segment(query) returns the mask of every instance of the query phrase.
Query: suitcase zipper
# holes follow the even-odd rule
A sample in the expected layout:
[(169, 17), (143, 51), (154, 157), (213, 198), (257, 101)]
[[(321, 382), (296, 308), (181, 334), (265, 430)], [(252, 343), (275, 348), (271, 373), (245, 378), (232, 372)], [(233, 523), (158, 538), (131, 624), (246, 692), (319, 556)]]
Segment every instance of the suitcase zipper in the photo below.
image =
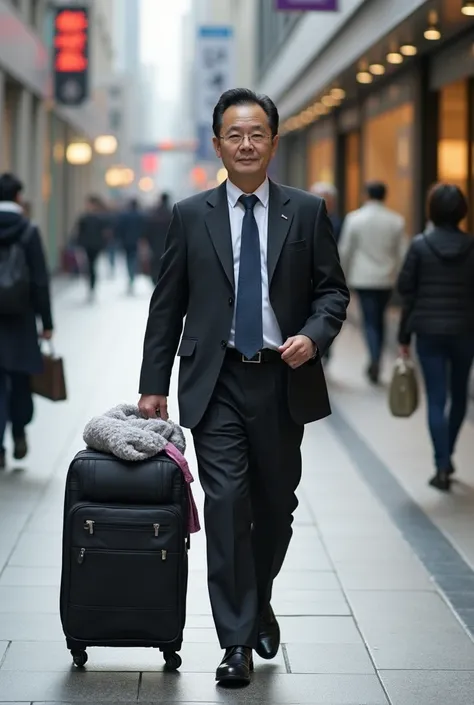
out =
[(168, 526), (157, 523), (149, 524), (134, 524), (102, 523), (91, 520), (85, 520), (84, 525), (84, 530), (87, 531), (90, 535), (94, 535), (96, 529), (101, 529), (119, 531), (153, 531), (154, 536), (158, 538), (160, 534), (163, 530), (167, 530)]
[[(86, 548), (81, 548), (79, 554), (78, 553), (77, 563), (81, 565), (84, 563), (86, 552)], [(167, 560), (168, 552), (166, 549), (162, 549), (164, 550), (161, 550), (161, 560), (164, 562), (168, 561)], [(90, 549), (88, 550), (94, 552), (95, 549)]]

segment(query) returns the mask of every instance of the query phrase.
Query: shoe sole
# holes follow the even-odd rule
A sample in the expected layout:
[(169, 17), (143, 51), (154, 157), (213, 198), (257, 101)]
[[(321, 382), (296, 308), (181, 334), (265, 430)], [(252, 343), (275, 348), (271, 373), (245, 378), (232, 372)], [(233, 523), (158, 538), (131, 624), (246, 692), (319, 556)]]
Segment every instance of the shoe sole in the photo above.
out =
[(216, 682), (220, 684), (239, 683), (243, 685), (247, 685), (251, 683), (251, 678), (245, 678), (233, 676), (229, 676), (224, 678), (218, 678), (216, 675)]

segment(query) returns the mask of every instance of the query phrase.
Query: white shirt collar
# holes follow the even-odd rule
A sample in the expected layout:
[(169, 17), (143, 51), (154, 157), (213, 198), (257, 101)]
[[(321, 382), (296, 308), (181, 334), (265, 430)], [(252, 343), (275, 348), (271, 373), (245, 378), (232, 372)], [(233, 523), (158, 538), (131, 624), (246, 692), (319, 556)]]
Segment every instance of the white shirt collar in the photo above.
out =
[(0, 201), (0, 211), (7, 212), (22, 214), (23, 210), (21, 206), (15, 202), (4, 201)]
[[(243, 192), (228, 179), (226, 183), (228, 201), (231, 207), (235, 208), (239, 200), (242, 195), (250, 195)], [(267, 208), (269, 200), (269, 181), (267, 177), (259, 188), (254, 193), (259, 199), (262, 205)]]

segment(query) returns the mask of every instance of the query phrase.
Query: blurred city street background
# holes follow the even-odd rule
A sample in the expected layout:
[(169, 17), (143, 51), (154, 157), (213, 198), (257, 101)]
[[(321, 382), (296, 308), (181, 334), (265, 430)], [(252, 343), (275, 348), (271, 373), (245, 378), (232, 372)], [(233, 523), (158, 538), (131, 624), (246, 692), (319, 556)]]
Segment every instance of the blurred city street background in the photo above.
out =
[[(132, 198), (152, 223), (164, 193), (174, 202), (224, 182), (227, 175), (212, 151), (211, 111), (224, 89), (242, 85), (270, 95), (280, 109), (280, 147), (269, 174), (275, 181), (309, 191), (316, 182), (332, 188), (340, 219), (361, 206), (366, 182), (383, 181), (387, 188), (387, 205), (403, 217), (408, 241), (426, 227), (426, 192), (437, 180), (456, 184), (471, 206), (463, 227), (474, 230), (474, 3), (461, 0), (305, 0), (99, 0), (68, 2), (41, 0), (0, 0), (0, 173), (13, 172), (23, 181), (30, 217), (40, 228), (52, 278), (52, 300), (55, 323), (54, 348), (64, 359), (69, 399), (61, 404), (35, 398), (35, 419), (28, 431), (29, 456), (0, 471), (0, 705), (16, 703), (139, 703), (302, 705), (474, 705), (474, 407), (472, 398), (456, 454), (456, 478), (448, 494), (427, 485), (433, 465), (424, 398), (413, 417), (397, 420), (389, 412), (388, 388), (396, 356), (400, 300), (394, 295), (388, 311), (388, 337), (378, 386), (366, 380), (367, 356), (357, 298), (352, 299), (348, 321), (325, 364), (333, 410), (330, 419), (307, 426), (303, 448), (303, 476), (293, 538), (285, 566), (275, 585), (274, 607), (282, 629), (282, 648), (275, 662), (256, 661), (256, 674), (248, 689), (237, 691), (215, 688), (214, 671), (221, 654), (213, 624), (206, 584), (205, 532), (192, 539), (187, 624), (180, 673), (164, 673), (160, 654), (150, 650), (91, 649), (86, 670), (73, 669), (59, 619), (62, 513), (65, 476), (74, 453), (83, 448), (82, 433), (87, 420), (122, 402), (136, 403), (143, 339), (154, 277), (149, 244), (140, 249), (136, 281), (130, 281), (125, 258), (113, 242), (99, 257), (94, 297), (89, 297), (85, 256), (75, 245), (75, 229), (90, 194), (110, 213), (120, 212)], [(193, 486), (201, 513), (203, 500), (190, 433), (187, 454), (196, 482)], [(177, 420), (176, 376), (169, 399), (171, 419)], [(86, 31), (88, 44), (68, 44), (67, 36)], [(59, 21), (61, 9), (72, 12), (66, 24)]]

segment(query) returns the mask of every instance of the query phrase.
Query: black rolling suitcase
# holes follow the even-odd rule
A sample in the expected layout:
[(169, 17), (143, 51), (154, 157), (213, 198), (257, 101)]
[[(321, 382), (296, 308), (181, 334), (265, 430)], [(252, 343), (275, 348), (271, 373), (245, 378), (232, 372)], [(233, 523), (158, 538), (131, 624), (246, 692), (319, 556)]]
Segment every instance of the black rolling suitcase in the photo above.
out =
[(78, 452), (70, 466), (66, 483), (60, 611), (63, 629), (75, 666), (85, 666), (88, 646), (125, 647), (152, 647), (162, 650), (167, 669), (176, 670), (182, 664), (177, 652), (181, 649), (185, 622), (189, 537), (187, 529), (187, 494), (182, 472), (176, 463), (164, 454), (143, 462), (126, 462), (109, 455), (89, 450)]

